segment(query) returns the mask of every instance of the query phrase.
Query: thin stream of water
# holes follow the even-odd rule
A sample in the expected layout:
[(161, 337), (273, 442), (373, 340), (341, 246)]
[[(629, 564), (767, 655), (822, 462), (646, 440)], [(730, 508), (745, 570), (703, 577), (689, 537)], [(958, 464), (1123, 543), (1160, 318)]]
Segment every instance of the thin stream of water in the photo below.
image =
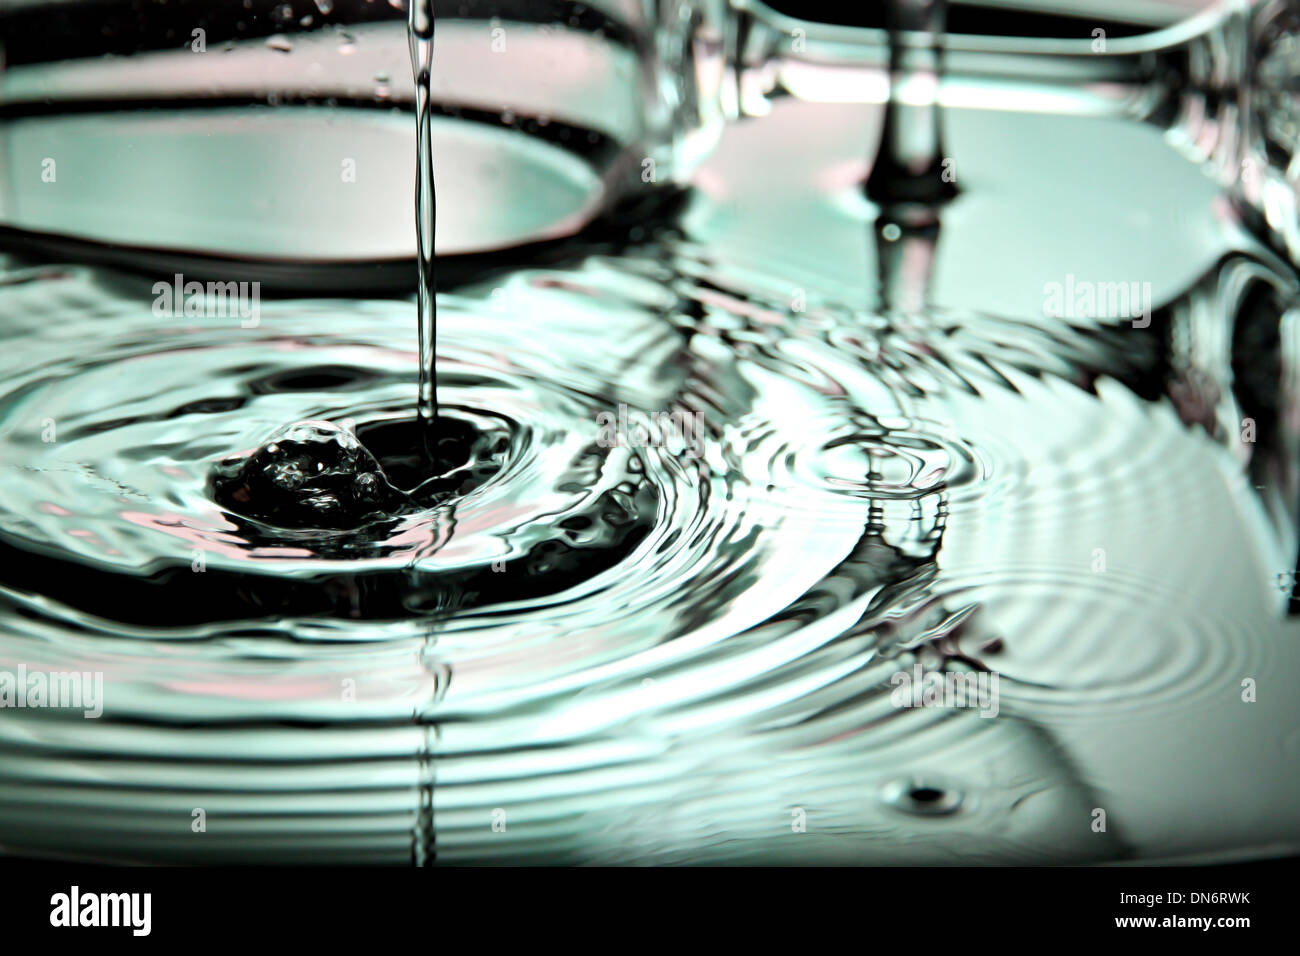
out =
[(426, 441), (436, 422), (438, 413), (436, 362), (437, 307), (435, 266), (436, 196), (431, 131), (431, 81), (433, 64), (435, 23), (431, 0), (409, 0), (408, 36), (416, 99), (416, 181), (415, 204), (418, 281), (417, 291), (419, 354), (418, 414), (423, 421)]

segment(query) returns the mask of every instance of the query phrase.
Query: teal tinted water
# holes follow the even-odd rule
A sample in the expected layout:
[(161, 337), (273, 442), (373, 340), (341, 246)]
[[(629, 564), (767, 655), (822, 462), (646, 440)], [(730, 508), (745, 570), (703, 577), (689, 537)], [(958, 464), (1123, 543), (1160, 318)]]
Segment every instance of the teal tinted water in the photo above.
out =
[[(105, 714), (96, 720), (45, 708), (0, 713), (0, 844), (13, 851), (148, 860), (683, 862), (1064, 862), (1259, 854), (1297, 841), (1296, 629), (1284, 620), (1287, 531), (1269, 511), (1270, 444), (1235, 441), (1242, 404), (1219, 328), (1277, 323), (1295, 281), (1239, 230), (1211, 187), (1151, 130), (997, 114), (958, 115), (948, 133), (965, 165), (937, 245), (906, 248), (931, 259), (925, 312), (878, 309), (873, 211), (861, 197), (861, 112), (792, 106), (735, 130), (700, 176), (678, 229), (465, 280), (440, 294), (438, 356), (442, 414), (480, 438), (455, 494), (350, 529), (283, 528), (215, 500), (210, 479), (219, 462), (264, 445), (289, 421), (350, 422), (398, 487), (410, 466), (399, 453), (421, 365), (410, 298), (264, 298), (255, 328), (228, 317), (154, 315), (150, 276), (8, 258), (0, 291), (7, 347), (0, 358), (4, 626), (0, 667), (103, 672)], [(1042, 316), (1043, 285), (1070, 273), (1151, 281), (1158, 308), (1152, 327)], [(973, 709), (897, 707), (894, 678), (916, 667), (998, 674), (997, 717)], [(609, 443), (601, 415), (636, 426), (663, 442)], [(1270, 308), (1246, 309), (1241, 290), (1256, 279), (1277, 290)], [(1040, 176), (1010, 162), (1025, 142), (1046, 154)], [(674, 412), (702, 423), (690, 442), (660, 426)], [(1259, 681), (1258, 701), (1241, 701), (1242, 679)]]

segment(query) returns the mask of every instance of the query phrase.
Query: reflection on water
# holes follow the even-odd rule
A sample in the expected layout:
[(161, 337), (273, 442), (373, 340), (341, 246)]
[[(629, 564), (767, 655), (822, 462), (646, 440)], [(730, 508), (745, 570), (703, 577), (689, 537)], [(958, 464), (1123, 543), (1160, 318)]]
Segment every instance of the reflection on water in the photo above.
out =
[[(928, 261), (877, 269), (875, 211), (860, 194), (861, 115), (839, 108), (784, 107), (726, 139), (674, 230), (465, 282), (439, 296), (439, 399), (456, 435), (436, 489), (408, 453), (417, 358), (409, 300), (262, 298), (260, 323), (152, 314), (148, 278), (86, 267), (8, 261), (0, 289), (7, 342), (0, 359), (0, 459), (4, 472), (1, 670), (103, 672), (105, 714), (96, 721), (54, 709), (6, 709), (0, 722), (0, 844), (13, 851), (141, 860), (960, 863), (1074, 862), (1259, 854), (1300, 840), (1295, 631), (1284, 615), (1294, 566), (1294, 412), (1287, 404), (1295, 278), (1240, 232), (1197, 173), (1150, 131), (1094, 122), (1088, 149), (1034, 180), (991, 144), (1051, 140), (1054, 118), (957, 117), (948, 133), (971, 162), (937, 232), (914, 236)], [(255, 483), (213, 495), (221, 463), (277, 440), (302, 440), (301, 459), (274, 487), (403, 499), (364, 522), (277, 522), (258, 510)], [(1151, 325), (1042, 317), (1042, 286), (1066, 276), (1116, 276), (1115, 256), (1155, 290)], [(898, 706), (898, 674), (997, 676), (996, 717), (967, 706)], [(1174, 231), (1134, 191), (1176, 189), (1195, 218)], [(926, 310), (871, 284), (924, 277)], [(702, 424), (694, 449), (659, 426), (687, 415)], [(1144, 150), (1145, 185), (1103, 157)], [(622, 413), (633, 441), (602, 442), (600, 421)], [(285, 436), (285, 422), (325, 420), (337, 425)], [(1094, 229), (1119, 217), (1126, 228), (1103, 244)]]

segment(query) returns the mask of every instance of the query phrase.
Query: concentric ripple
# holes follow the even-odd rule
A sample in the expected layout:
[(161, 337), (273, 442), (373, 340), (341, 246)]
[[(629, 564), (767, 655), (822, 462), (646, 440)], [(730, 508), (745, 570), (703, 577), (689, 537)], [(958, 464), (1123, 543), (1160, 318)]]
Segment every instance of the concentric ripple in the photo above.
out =
[[(144, 860), (686, 862), (1025, 862), (1106, 860), (1171, 849), (1137, 844), (1120, 819), (1109, 837), (1088, 830), (1102, 758), (1096, 730), (1142, 715), (1262, 720), (1238, 708), (1240, 680), (1300, 665), (1275, 645), (1278, 625), (1248, 612), (1267, 584), (1258, 558), (1212, 578), (1183, 547), (1190, 524), (1210, 548), (1250, 556), (1245, 502), (1224, 478), (1229, 452), (1114, 381), (1081, 389), (1073, 351), (1043, 355), (1032, 375), (971, 324), (961, 342), (942, 326), (904, 329), (829, 301), (801, 315), (668, 244), (526, 272), (439, 298), (439, 392), (450, 447), (435, 475), (422, 473), (410, 428), (416, 368), (409, 301), (266, 300), (255, 328), (220, 319), (157, 319), (142, 280), (82, 269), (11, 269), (0, 294), (12, 322), (0, 364), (4, 632), (0, 668), (99, 671), (105, 683), (103, 718), (15, 709), (0, 719), (0, 844), (24, 852)], [(1002, 712), (896, 706), (894, 677), (914, 668), (999, 673)], [(295, 492), (331, 518), (316, 522), (261, 506), (267, 491)], [(189, 827), (196, 807), (211, 821), (201, 841)], [(363, 520), (334, 520), (350, 502)]]

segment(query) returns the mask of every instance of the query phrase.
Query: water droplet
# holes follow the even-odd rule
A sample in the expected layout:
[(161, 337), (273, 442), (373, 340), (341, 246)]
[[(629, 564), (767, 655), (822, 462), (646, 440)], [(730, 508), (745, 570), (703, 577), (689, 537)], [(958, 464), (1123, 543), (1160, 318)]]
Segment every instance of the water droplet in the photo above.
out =
[(291, 41), (287, 37), (282, 34), (276, 34), (267, 38), (266, 43), (267, 47), (278, 52), (286, 53), (290, 53), (293, 49)]

